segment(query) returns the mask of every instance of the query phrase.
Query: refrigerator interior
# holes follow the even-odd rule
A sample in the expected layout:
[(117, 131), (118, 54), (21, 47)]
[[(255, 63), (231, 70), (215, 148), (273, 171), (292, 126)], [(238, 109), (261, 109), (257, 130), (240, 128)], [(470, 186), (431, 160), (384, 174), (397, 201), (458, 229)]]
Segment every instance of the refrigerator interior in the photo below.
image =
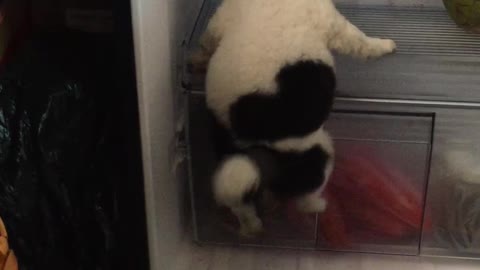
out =
[[(475, 141), (478, 137), (480, 109), (475, 102), (479, 95), (473, 86), (478, 84), (480, 39), (455, 27), (446, 14), (440, 0), (396, 1), (370, 0), (361, 1), (343, 0), (338, 2), (341, 11), (367, 33), (395, 39), (400, 46), (397, 55), (373, 62), (363, 63), (341, 57), (337, 59), (340, 95), (329, 127), (340, 149), (351, 149), (351, 145), (361, 141), (364, 148), (374, 152), (378, 158), (406, 173), (403, 178), (410, 179), (409, 187), (414, 189), (425, 209), (415, 223), (425, 227), (427, 218), (433, 223), (431, 233), (420, 230), (394, 241), (380, 237), (371, 243), (364, 241), (365, 236), (354, 239), (351, 247), (338, 250), (375, 253), (478, 258), (478, 251), (463, 247), (440, 235), (450, 228), (443, 228), (446, 210), (438, 202), (445, 198), (457, 180), (445, 177), (445, 153), (467, 150), (471, 153), (477, 153)], [(311, 253), (307, 250), (331, 250), (320, 237), (317, 217), (308, 217), (304, 228), (292, 228), (281, 214), (273, 213), (270, 220), (271, 234), (259, 239), (240, 239), (235, 233), (235, 225), (221, 212), (214, 211), (207, 183), (213, 168), (208, 131), (202, 124), (206, 121), (202, 74), (190, 74), (184, 65), (186, 56), (196, 45), (199, 37), (218, 2), (206, 0), (158, 1), (132, 1), (143, 148), (150, 254), (152, 269), (223, 269), (227, 266), (231, 269), (268, 269), (273, 265), (285, 269), (314, 267), (328, 261), (337, 266), (343, 261), (345, 265), (355, 265), (363, 259), (370, 260), (370, 255), (347, 255)], [(411, 257), (380, 257), (380, 261), (394, 265), (409, 262), (414, 267), (433, 267), (433, 263)], [(359, 122), (371, 125), (366, 134), (360, 126), (350, 135), (342, 127)], [(356, 78), (355, 84), (355, 88), (348, 84), (349, 78)], [(252, 250), (247, 246), (262, 246), (270, 248)], [(290, 251), (279, 251), (271, 248), (294, 248)], [(188, 189), (188, 180), (193, 187), (193, 195)], [(194, 224), (192, 229), (190, 214), (193, 214)], [(203, 244), (197, 247), (192, 238)], [(461, 193), (466, 187), (455, 187)], [(455, 237), (466, 237), (459, 231)], [(190, 194), (193, 199), (192, 208), (189, 203)], [(454, 84), (456, 92), (449, 91)], [(383, 22), (373, 24), (373, 19)]]
[[(366, 209), (355, 209), (355, 203), (344, 203), (341, 198), (336, 198), (343, 210), (337, 219), (350, 239), (348, 244), (328, 243), (323, 238), (328, 237), (329, 226), (322, 223), (322, 216), (305, 218), (307, 224), (295, 229), (287, 213), (272, 213), (266, 217), (266, 234), (258, 239), (244, 239), (236, 234), (228, 213), (211, 210), (217, 208), (212, 199), (210, 180), (216, 165), (214, 155), (208, 151), (213, 148), (212, 137), (205, 125), (208, 121), (204, 100), (204, 73), (190, 73), (184, 68), (182, 79), (189, 95), (187, 132), (191, 170), (191, 179), (196, 241), (210, 243), (323, 250), (327, 249), (394, 254), (454, 256), (478, 258), (478, 247), (475, 227), (477, 223), (475, 192), (466, 194), (461, 175), (449, 172), (464, 161), (452, 161), (451, 156), (468, 148), (472, 158), (478, 154), (474, 142), (479, 125), (476, 120), (478, 113), (477, 101), (480, 67), (480, 40), (477, 35), (459, 29), (449, 18), (440, 1), (397, 2), (393, 1), (338, 1), (337, 5), (341, 13), (369, 35), (392, 38), (399, 44), (395, 55), (373, 61), (361, 62), (345, 57), (337, 57), (338, 97), (334, 107), (336, 112), (327, 123), (327, 128), (333, 135), (339, 156), (347, 155), (359, 147), (358, 155), (371, 157), (368, 161), (346, 162), (352, 166), (360, 162), (379, 164), (379, 172), (388, 174), (387, 178), (396, 180), (397, 200), (410, 199), (410, 208), (397, 209), (396, 219), (382, 218), (381, 208), (385, 216), (395, 210), (364, 205), (358, 195), (342, 186), (342, 181), (332, 177), (332, 186), (340, 186), (336, 191), (340, 197), (349, 194), (351, 199)], [(200, 36), (220, 1), (206, 1), (186, 51), (194, 50)], [(351, 219), (362, 225), (376, 230), (355, 230)], [(376, 215), (377, 219), (374, 223), (366, 219)], [(453, 189), (456, 193), (450, 197), (448, 191)], [(409, 223), (409, 228), (403, 228), (401, 223)], [(376, 190), (365, 190), (367, 194)], [(363, 167), (364, 174), (370, 173)], [(461, 168), (467, 171), (474, 168)]]

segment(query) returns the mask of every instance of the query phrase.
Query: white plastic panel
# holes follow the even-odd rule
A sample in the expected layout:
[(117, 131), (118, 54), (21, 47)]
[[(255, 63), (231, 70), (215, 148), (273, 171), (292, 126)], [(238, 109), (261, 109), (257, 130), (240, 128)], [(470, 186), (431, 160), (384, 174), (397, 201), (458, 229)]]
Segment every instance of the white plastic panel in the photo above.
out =
[(183, 245), (185, 232), (184, 189), (185, 184), (180, 179), (176, 179), (172, 169), (172, 161), (174, 154), (171, 147), (174, 141), (175, 133), (175, 112), (174, 95), (177, 90), (177, 83), (174, 76), (177, 64), (183, 64), (183, 59), (177, 59), (179, 44), (197, 16), (202, 0), (143, 0), (137, 1), (131, 0), (134, 36), (140, 116), (145, 188), (146, 206), (151, 270), (174, 269), (177, 262), (175, 255)]

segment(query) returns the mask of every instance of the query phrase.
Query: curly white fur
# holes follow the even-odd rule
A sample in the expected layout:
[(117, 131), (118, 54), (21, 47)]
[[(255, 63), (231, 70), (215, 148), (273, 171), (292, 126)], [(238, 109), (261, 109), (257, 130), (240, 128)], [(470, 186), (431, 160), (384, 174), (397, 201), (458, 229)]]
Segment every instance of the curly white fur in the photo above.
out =
[(250, 93), (259, 89), (263, 91), (275, 91), (275, 76), (283, 65), (300, 60), (320, 60), (324, 63), (333, 66), (334, 62), (331, 50), (363, 59), (378, 57), (393, 52), (397, 45), (391, 40), (370, 38), (349, 22), (337, 11), (331, 0), (224, 0), (210, 21), (201, 43), (204, 55), (212, 55), (210, 61), (206, 79), (207, 101), (210, 108), (214, 109), (224, 125), (229, 126), (228, 112), (230, 104), (242, 96)]
[[(337, 11), (331, 0), (224, 0), (210, 21), (201, 41), (201, 49), (192, 59), (194, 65), (202, 65), (209, 61), (206, 82), (207, 104), (221, 123), (227, 128), (231, 126), (229, 115), (230, 107), (241, 97), (260, 90), (263, 94), (274, 94), (277, 90), (275, 78), (281, 68), (301, 60), (317, 60), (332, 67), (334, 66), (333, 51), (364, 59), (378, 57), (393, 52), (397, 45), (391, 40), (368, 37)], [(242, 194), (251, 190), (252, 185), (257, 185), (258, 177), (253, 161), (240, 157), (233, 156), (220, 166), (215, 177), (215, 194), (218, 202), (230, 207), (238, 217), (245, 232), (258, 231), (260, 224), (253, 206), (241, 205)], [(278, 151), (304, 151), (315, 145), (322, 147), (331, 157), (324, 171), (327, 179), (333, 168), (333, 144), (327, 133), (321, 129), (304, 137), (284, 139), (269, 145)], [(298, 206), (306, 211), (322, 211), (326, 205), (316, 192), (299, 199)]]
[(254, 205), (243, 202), (245, 192), (254, 192), (259, 188), (260, 182), (260, 173), (254, 161), (248, 157), (243, 155), (236, 155), (226, 160), (220, 165), (215, 174), (213, 180), (213, 189), (215, 198), (219, 204), (229, 207), (236, 216), (239, 217), (241, 234), (247, 236), (257, 233), (262, 229), (262, 221), (257, 217)]

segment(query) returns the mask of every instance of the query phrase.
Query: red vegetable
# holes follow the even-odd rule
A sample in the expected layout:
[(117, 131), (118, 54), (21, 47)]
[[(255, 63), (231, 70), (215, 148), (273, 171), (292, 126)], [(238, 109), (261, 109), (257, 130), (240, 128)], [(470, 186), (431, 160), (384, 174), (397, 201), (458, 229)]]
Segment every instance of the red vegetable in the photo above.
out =
[(320, 228), (323, 232), (327, 241), (334, 246), (344, 245), (346, 247), (350, 241), (370, 241), (376, 238), (392, 242), (406, 239), (413, 236), (418, 237), (422, 229), (422, 223), (426, 232), (431, 228), (431, 219), (429, 213), (424, 214), (423, 190), (411, 186), (413, 181), (399, 170), (375, 157), (372, 151), (365, 147), (356, 147), (349, 150), (348, 155), (337, 154), (336, 167), (325, 193), (329, 200), (329, 204), (334, 204), (322, 216), (320, 223)]

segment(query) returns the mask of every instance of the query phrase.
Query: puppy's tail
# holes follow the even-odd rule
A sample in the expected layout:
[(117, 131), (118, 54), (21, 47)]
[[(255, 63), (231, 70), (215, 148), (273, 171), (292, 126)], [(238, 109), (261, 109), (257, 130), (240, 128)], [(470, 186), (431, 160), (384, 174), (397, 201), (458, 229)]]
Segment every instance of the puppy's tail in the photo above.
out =
[(257, 193), (260, 186), (260, 170), (253, 159), (244, 154), (236, 154), (226, 158), (218, 167), (213, 178), (213, 190), (215, 198), (218, 204), (229, 207), (236, 207), (246, 203)]

